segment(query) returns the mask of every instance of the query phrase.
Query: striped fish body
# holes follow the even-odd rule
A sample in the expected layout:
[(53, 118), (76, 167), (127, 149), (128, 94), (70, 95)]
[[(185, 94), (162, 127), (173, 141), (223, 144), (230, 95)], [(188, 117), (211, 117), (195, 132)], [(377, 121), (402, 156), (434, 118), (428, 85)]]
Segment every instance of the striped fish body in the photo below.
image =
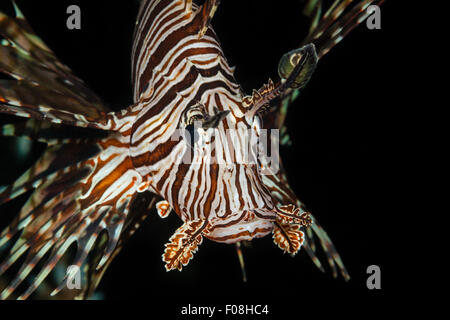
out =
[[(190, 261), (205, 237), (216, 242), (235, 243), (242, 268), (243, 264), (240, 242), (272, 234), (275, 245), (294, 256), (303, 246), (318, 268), (323, 270), (314, 241), (316, 236), (336, 277), (338, 268), (345, 279), (349, 276), (329, 237), (296, 196), (290, 187), (280, 159), (274, 158), (279, 165), (272, 166), (269, 150), (278, 143), (276, 135), (266, 137), (266, 129), (280, 129), (283, 133), (287, 107), (307, 84), (319, 59), (364, 19), (366, 6), (383, 1), (364, 0), (351, 7), (352, 1), (337, 1), (323, 14), (321, 0), (308, 0), (305, 13), (311, 20), (311, 30), (302, 44), (282, 57), (278, 68), (280, 79), (275, 83), (271, 81), (249, 95), (244, 94), (235, 79), (210, 23), (219, 4), (219, 0), (206, 0), (200, 7), (189, 0), (144, 0), (141, 4), (136, 24), (132, 54), (132, 74), (134, 105), (117, 112), (112, 111), (72, 73), (34, 33), (17, 7), (15, 19), (0, 12), (0, 72), (10, 77), (0, 80), (0, 112), (29, 118), (22, 124), (1, 127), (1, 135), (23, 136), (46, 143), (48, 147), (38, 161), (13, 184), (0, 189), (0, 205), (32, 189), (31, 196), (13, 222), (0, 233), (0, 249), (20, 234), (5, 260), (0, 265), (0, 277), (22, 256), (26, 256), (15, 278), (3, 289), (0, 298), (7, 299), (29, 275), (45, 255), (49, 257), (26, 291), (18, 297), (26, 299), (44, 282), (72, 244), (77, 243), (77, 252), (71, 264), (83, 269), (85, 286), (72, 297), (85, 298), (92, 294), (109, 264), (155, 205), (160, 217), (164, 218), (173, 210), (183, 222), (167, 243), (162, 257), (166, 270), (181, 269)], [(63, 293), (68, 274), (52, 294)], [(65, 130), (69, 125), (77, 137)]]

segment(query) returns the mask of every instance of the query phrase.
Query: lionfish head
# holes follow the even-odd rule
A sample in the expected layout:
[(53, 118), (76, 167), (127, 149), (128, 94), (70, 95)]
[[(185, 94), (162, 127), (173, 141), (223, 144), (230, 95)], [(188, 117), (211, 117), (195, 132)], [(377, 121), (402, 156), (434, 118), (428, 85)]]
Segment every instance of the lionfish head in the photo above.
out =
[(215, 241), (231, 243), (263, 236), (271, 232), (276, 218), (276, 211), (273, 199), (264, 183), (262, 175), (265, 162), (268, 139), (261, 140), (263, 136), (260, 117), (256, 115), (249, 117), (245, 113), (246, 109), (241, 101), (237, 103), (218, 93), (215, 98), (204, 102), (196, 102), (186, 109), (180, 120), (181, 135), (185, 146), (184, 160), (184, 181), (175, 200), (179, 203), (173, 204), (174, 208), (178, 209), (183, 220), (205, 219), (211, 222), (211, 229), (207, 237)]
[[(258, 90), (254, 90), (252, 96), (243, 96), (240, 91), (225, 90), (221, 85), (201, 95), (200, 100), (178, 93), (172, 109), (163, 108), (161, 113), (145, 120), (147, 131), (139, 131), (138, 127), (132, 135), (132, 147), (143, 152), (140, 156), (134, 156), (133, 161), (143, 176), (149, 177), (150, 189), (164, 198), (185, 223), (191, 221), (202, 221), (208, 223), (208, 230), (203, 234), (214, 241), (230, 243), (261, 237), (273, 231), (275, 221), (281, 217), (295, 221), (298, 210), (294, 206), (284, 207), (273, 198), (270, 191), (279, 169), (278, 142), (278, 130), (267, 130), (262, 127), (261, 112), (268, 107), (273, 99), (280, 96), (285, 90), (303, 86), (311, 74), (317, 61), (314, 46), (309, 45), (286, 54), (280, 61), (279, 72), (283, 80), (277, 86), (271, 81)], [(143, 116), (148, 115), (150, 108), (141, 112)], [(137, 123), (145, 122), (138, 117)]]

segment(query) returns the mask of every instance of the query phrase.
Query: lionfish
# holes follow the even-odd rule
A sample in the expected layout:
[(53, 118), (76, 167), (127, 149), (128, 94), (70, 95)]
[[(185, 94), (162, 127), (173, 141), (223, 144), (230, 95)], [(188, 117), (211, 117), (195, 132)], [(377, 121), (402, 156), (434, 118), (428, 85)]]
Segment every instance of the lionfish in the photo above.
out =
[[(16, 16), (12, 17), (0, 12), (0, 74), (0, 112), (28, 118), (25, 122), (4, 125), (0, 130), (2, 136), (20, 136), (46, 143), (47, 147), (38, 160), (12, 184), (0, 188), (0, 205), (30, 191), (30, 196), (14, 220), (0, 233), (0, 248), (10, 243), (11, 247), (0, 267), (0, 276), (21, 257), (25, 257), (16, 275), (1, 293), (1, 299), (7, 299), (38, 265), (42, 266), (19, 299), (26, 299), (44, 282), (71, 245), (76, 244), (76, 254), (70, 264), (83, 270), (83, 286), (71, 298), (86, 298), (92, 295), (107, 267), (154, 206), (162, 219), (173, 210), (183, 222), (166, 244), (162, 257), (167, 271), (186, 266), (205, 238), (222, 243), (235, 243), (242, 267), (243, 261), (239, 243), (271, 234), (276, 245), (285, 252), (294, 255), (303, 247), (319, 269), (323, 270), (314, 241), (317, 236), (335, 278), (339, 270), (346, 280), (349, 276), (328, 235), (291, 189), (282, 165), (275, 171), (268, 163), (267, 151), (251, 147), (249, 152), (257, 161), (249, 163), (234, 161), (246, 146), (243, 137), (249, 133), (258, 138), (267, 129), (281, 129), (283, 143), (286, 130), (284, 124), (288, 107), (297, 97), (312, 75), (319, 59), (368, 16), (367, 7), (384, 1), (364, 0), (354, 4), (352, 0), (336, 0), (324, 11), (322, 0), (307, 0), (303, 11), (310, 21), (309, 33), (297, 48), (281, 57), (278, 68), (279, 78), (246, 96), (236, 81), (211, 24), (220, 0), (206, 0), (200, 6), (190, 0), (142, 0), (137, 17), (131, 57), (132, 65), (133, 105), (119, 111), (113, 111), (60, 61), (39, 37), (34, 33), (15, 3)], [(51, 295), (61, 292), (72, 274), (68, 273)], [(186, 133), (179, 140), (172, 137), (179, 131)], [(189, 152), (191, 161), (179, 161)], [(234, 132), (236, 139), (230, 139), (229, 132)], [(214, 142), (216, 148), (207, 148)]]

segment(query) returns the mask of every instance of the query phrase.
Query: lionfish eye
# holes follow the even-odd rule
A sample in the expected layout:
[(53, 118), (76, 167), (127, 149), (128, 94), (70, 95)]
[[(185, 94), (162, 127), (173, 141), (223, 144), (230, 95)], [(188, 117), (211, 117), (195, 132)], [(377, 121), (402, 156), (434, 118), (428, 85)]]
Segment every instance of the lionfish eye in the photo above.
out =
[(195, 144), (199, 141), (199, 133), (197, 129), (201, 126), (205, 119), (205, 114), (204, 107), (201, 103), (197, 103), (188, 109), (184, 113), (183, 119), (183, 123), (182, 127), (185, 131), (184, 137), (187, 144), (193, 149)]
[(195, 128), (194, 124), (188, 124), (185, 129), (187, 131), (187, 135), (186, 137), (187, 141), (191, 148), (193, 148), (195, 144), (196, 143), (197, 143), (199, 139), (199, 135), (196, 129)]

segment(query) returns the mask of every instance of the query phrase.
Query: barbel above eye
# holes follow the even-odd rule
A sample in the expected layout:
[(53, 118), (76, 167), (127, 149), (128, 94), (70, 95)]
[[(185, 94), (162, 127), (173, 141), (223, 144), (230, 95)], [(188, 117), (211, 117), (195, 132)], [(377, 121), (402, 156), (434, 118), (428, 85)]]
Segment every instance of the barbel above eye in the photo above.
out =
[(290, 80), (289, 87), (295, 89), (303, 88), (307, 84), (315, 70), (318, 60), (317, 54), (313, 44), (308, 44), (300, 48), (291, 51), (283, 55), (279, 61), (278, 72), (281, 79)]
[(291, 51), (283, 55), (279, 62), (278, 71), (280, 78), (279, 83), (275, 85), (270, 78), (268, 83), (258, 90), (253, 90), (252, 96), (246, 96), (242, 98), (242, 103), (244, 107), (248, 109), (245, 114), (248, 118), (252, 119), (256, 114), (265, 110), (269, 107), (270, 104), (275, 98), (282, 97), (290, 90), (302, 89), (309, 81), (317, 65), (318, 59), (314, 44), (312, 43)]
[(221, 111), (219, 111), (215, 106), (214, 108), (214, 114), (215, 115), (211, 116), (208, 114), (206, 114), (202, 123), (202, 127), (205, 131), (206, 130), (210, 128), (217, 128), (221, 121), (225, 119), (225, 118), (230, 112), (229, 110)]

